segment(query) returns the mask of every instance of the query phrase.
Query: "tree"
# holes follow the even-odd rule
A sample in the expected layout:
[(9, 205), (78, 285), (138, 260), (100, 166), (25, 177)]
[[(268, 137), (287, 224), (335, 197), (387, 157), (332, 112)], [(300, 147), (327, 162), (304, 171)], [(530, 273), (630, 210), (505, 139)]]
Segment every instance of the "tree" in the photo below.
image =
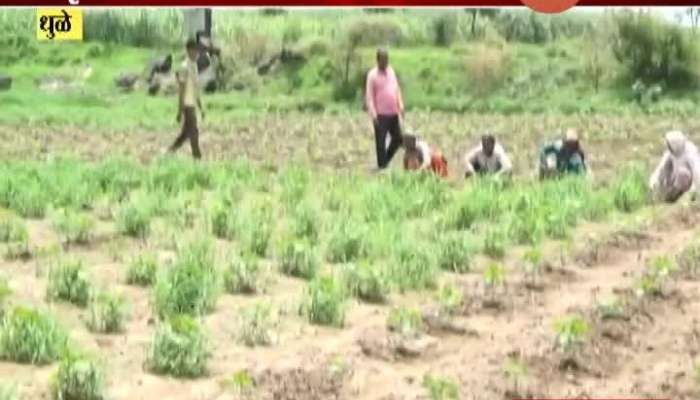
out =
[(697, 33), (697, 28), (700, 23), (700, 8), (696, 7), (691, 7), (686, 10), (686, 14), (688, 17), (690, 21), (693, 32), (693, 33)]

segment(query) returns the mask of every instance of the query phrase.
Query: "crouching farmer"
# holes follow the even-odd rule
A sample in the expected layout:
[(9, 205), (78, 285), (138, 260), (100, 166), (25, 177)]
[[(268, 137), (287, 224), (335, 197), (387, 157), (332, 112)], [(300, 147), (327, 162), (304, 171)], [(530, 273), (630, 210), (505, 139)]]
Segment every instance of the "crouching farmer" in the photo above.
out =
[(506, 176), (510, 176), (512, 169), (512, 163), (510, 159), (501, 144), (496, 142), (495, 136), (486, 133), (481, 139), (481, 144), (470, 151), (464, 158), (465, 168), (465, 180), (476, 174), (481, 175), (492, 175), (496, 177)]
[(563, 138), (546, 144), (540, 150), (538, 170), (540, 179), (544, 179), (569, 175), (592, 175), (589, 167), (587, 164), (585, 154), (579, 141), (577, 132), (573, 129), (568, 129)]
[(404, 135), (403, 139), (404, 153), (404, 170), (430, 170), (435, 174), (443, 178), (448, 176), (447, 161), (440, 151), (430, 149), (426, 142), (413, 135)]
[(696, 145), (689, 141), (681, 131), (669, 131), (665, 137), (666, 149), (660, 162), (650, 178), (649, 185), (655, 200), (672, 203), (677, 201), (684, 193), (691, 192), (695, 198), (700, 187), (700, 154)]

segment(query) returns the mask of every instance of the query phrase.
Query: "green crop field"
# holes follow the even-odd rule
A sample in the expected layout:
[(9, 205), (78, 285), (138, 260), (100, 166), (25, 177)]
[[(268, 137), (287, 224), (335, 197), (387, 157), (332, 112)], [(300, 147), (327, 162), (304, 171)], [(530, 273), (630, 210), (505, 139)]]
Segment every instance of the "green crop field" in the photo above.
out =
[[(179, 64), (185, 37), (181, 9), (85, 10), (85, 42), (37, 42), (34, 10), (0, 10), (0, 74), (12, 77), (12, 86), (0, 94), (0, 399), (408, 399), (484, 399), (562, 397), (634, 397), (693, 399), (700, 397), (700, 365), (697, 359), (699, 242), (697, 205), (686, 198), (671, 206), (652, 203), (647, 187), (650, 171), (664, 150), (663, 133), (681, 128), (692, 140), (698, 137), (698, 44), (694, 28), (632, 11), (571, 12), (550, 17), (517, 10), (214, 10), (214, 37), (224, 69), (220, 91), (203, 96), (207, 115), (200, 128), (203, 161), (191, 161), (187, 146), (178, 154), (161, 154), (178, 133), (174, 94), (147, 95), (143, 80), (129, 93), (116, 87), (115, 78), (123, 73), (145, 74), (150, 59), (170, 52)], [(362, 104), (364, 78), (378, 46), (387, 46), (404, 92), (407, 126), (445, 154), (450, 172), (448, 179), (402, 171), (397, 159), (385, 174), (374, 174), (374, 137)], [(571, 127), (578, 129), (594, 175), (541, 182), (535, 179), (538, 145)], [(514, 159), (513, 180), (463, 179), (462, 157), (486, 130), (494, 132)], [(296, 55), (295, 62), (280, 61), (264, 72), (259, 67), (284, 49)]]

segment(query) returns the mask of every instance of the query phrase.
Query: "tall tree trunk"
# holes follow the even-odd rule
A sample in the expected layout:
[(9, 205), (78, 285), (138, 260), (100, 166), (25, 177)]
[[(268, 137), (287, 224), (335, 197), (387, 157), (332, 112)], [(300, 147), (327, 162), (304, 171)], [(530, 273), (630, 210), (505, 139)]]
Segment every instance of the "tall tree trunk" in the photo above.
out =
[(471, 33), (472, 37), (475, 37), (476, 35), (476, 22), (478, 13), (478, 9), (474, 8), (472, 11), (473, 16), (471, 24)]

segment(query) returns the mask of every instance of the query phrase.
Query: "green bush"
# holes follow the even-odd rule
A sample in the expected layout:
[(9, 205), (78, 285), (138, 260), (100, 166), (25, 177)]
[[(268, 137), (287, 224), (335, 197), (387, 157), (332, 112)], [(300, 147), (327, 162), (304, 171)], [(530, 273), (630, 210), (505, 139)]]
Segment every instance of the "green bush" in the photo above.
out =
[(245, 294), (253, 294), (262, 292), (262, 284), (260, 275), (261, 273), (258, 259), (254, 255), (248, 254), (241, 256), (234, 255), (231, 259), (228, 268), (225, 272), (224, 277), (224, 284), (228, 292), (234, 294), (242, 293)]
[(159, 267), (157, 256), (154, 254), (140, 254), (140, 255), (131, 260), (131, 261), (126, 274), (126, 280), (127, 284), (140, 286), (144, 287), (153, 285), (156, 281)]
[(96, 332), (107, 333), (114, 333), (123, 332), (127, 311), (126, 299), (122, 295), (104, 292), (92, 299), (90, 306), (90, 320), (87, 322), (90, 329)]
[(434, 42), (436, 46), (449, 46), (454, 40), (458, 32), (458, 21), (456, 15), (452, 12), (447, 12), (435, 18), (432, 25)]
[(179, 250), (175, 264), (158, 278), (154, 291), (154, 303), (157, 314), (163, 317), (182, 314), (199, 315), (209, 311), (214, 308), (217, 299), (220, 292), (218, 272), (215, 267), (210, 242), (203, 241), (193, 243)]
[(371, 303), (383, 303), (387, 301), (390, 290), (390, 281), (386, 269), (376, 265), (373, 265), (368, 262), (360, 262), (353, 265), (349, 265), (345, 268), (344, 275), (344, 279), (349, 293), (358, 298)]
[(320, 276), (311, 281), (307, 286), (306, 291), (306, 300), (302, 308), (303, 311), (311, 323), (315, 324), (342, 327), (344, 324), (347, 307), (347, 297), (345, 289), (340, 281), (334, 277), (330, 276)]
[(0, 356), (4, 359), (20, 363), (29, 363), (39, 365), (51, 363), (59, 358), (66, 349), (68, 337), (66, 333), (50, 315), (22, 307), (17, 307), (2, 320), (2, 325), (0, 329)]
[(205, 333), (201, 325), (189, 315), (174, 316), (167, 322), (162, 323), (157, 329), (147, 357), (147, 365), (150, 370), (156, 373), (180, 377), (194, 378), (203, 376), (207, 371), (207, 364), (212, 354), (208, 348), (209, 344)]
[(90, 298), (92, 285), (86, 272), (82, 261), (75, 259), (58, 260), (57, 264), (50, 268), (48, 277), (47, 296), (48, 300), (61, 300), (66, 301), (80, 307), (86, 307)]
[(292, 240), (285, 243), (282, 251), (280, 263), (280, 268), (283, 273), (292, 276), (304, 279), (311, 279), (315, 277), (320, 267), (320, 263), (318, 258), (316, 249), (307, 241), (296, 241)]
[(52, 384), (52, 396), (54, 400), (100, 400), (104, 399), (104, 376), (102, 371), (94, 361), (80, 356), (72, 355), (68, 355), (60, 363)]

